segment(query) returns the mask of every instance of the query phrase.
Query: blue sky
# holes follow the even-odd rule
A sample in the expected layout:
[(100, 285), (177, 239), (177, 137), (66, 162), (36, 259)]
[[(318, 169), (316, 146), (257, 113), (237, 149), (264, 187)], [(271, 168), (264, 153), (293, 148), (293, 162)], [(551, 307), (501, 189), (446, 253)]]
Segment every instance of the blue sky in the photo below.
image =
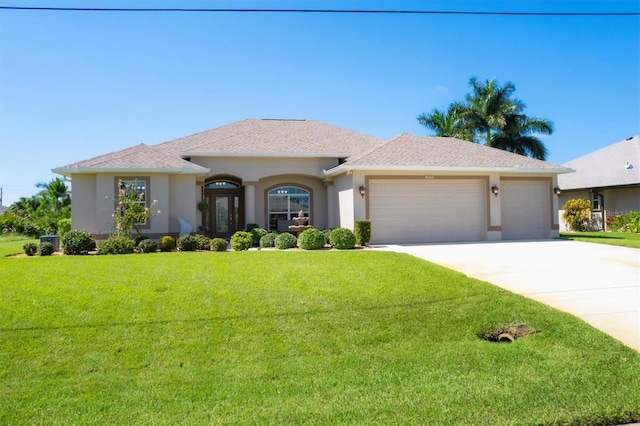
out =
[[(140, 143), (155, 144), (246, 118), (311, 118), (386, 139), (403, 131), (428, 136), (431, 132), (417, 123), (416, 116), (464, 98), (470, 77), (514, 82), (517, 88), (514, 96), (527, 104), (527, 115), (553, 120), (557, 131), (543, 139), (550, 153), (548, 160), (560, 164), (640, 132), (640, 17), (424, 15), (61, 12), (1, 10), (0, 15), (0, 179), (5, 205), (37, 193), (36, 183), (54, 179), (53, 168)], [(304, 1), (130, 1), (0, 0), (0, 6), (267, 8), (334, 8), (471, 11), (640, 12), (638, 1)]]

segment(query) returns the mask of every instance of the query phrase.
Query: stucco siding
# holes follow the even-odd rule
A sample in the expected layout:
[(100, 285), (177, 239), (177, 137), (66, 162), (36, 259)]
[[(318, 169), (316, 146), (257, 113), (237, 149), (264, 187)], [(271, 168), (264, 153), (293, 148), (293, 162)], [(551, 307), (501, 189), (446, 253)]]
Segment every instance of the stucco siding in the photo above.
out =
[(607, 189), (603, 191), (604, 199), (604, 206), (606, 210), (616, 211), (620, 212), (627, 211), (640, 210), (640, 187), (633, 188), (623, 188)]
[(169, 198), (169, 206), (168, 210), (169, 214), (166, 217), (169, 233), (176, 234), (180, 232), (180, 226), (178, 220), (179, 216), (193, 226), (192, 232), (197, 232), (197, 202), (201, 198), (196, 197), (197, 191), (195, 175), (171, 175), (168, 182)]
[(211, 169), (213, 175), (228, 175), (237, 176), (246, 181), (257, 181), (271, 176), (282, 175), (285, 170), (287, 174), (294, 175), (307, 175), (319, 178), (323, 177), (323, 169), (328, 169), (337, 166), (337, 160), (330, 158), (281, 158), (273, 157), (265, 158), (243, 157), (227, 157), (199, 158), (193, 157), (191, 160), (195, 163)]
[(338, 213), (338, 227), (342, 227), (350, 229), (353, 229), (354, 223), (354, 201), (353, 176), (344, 174), (334, 180), (334, 192), (337, 196)]
[(74, 176), (72, 183), (72, 203), (71, 212), (72, 228), (85, 230), (93, 234), (97, 233), (96, 218), (96, 175), (92, 174), (88, 175), (80, 175)]

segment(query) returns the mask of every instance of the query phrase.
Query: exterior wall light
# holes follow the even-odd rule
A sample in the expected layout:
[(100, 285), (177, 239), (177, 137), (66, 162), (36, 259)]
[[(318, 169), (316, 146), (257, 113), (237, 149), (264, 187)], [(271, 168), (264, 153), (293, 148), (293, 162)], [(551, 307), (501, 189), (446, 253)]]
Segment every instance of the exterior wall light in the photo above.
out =
[(499, 188), (498, 186), (494, 184), (491, 188), (491, 191), (493, 195), (497, 197), (499, 194)]
[(555, 195), (560, 195), (561, 193), (561, 189), (557, 186), (553, 188), (553, 191)]
[(366, 194), (366, 189), (364, 185), (360, 185), (359, 190), (360, 195), (364, 198), (364, 197)]

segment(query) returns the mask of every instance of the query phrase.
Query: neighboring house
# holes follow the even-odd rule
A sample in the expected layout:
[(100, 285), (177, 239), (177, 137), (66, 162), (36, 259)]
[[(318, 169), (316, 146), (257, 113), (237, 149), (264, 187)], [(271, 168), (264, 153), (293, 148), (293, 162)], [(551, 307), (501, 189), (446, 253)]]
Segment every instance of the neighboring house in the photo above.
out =
[[(617, 214), (640, 209), (640, 136), (634, 136), (568, 162), (563, 166), (575, 169), (575, 173), (558, 176), (558, 184), (561, 191), (559, 202), (560, 208), (570, 199), (590, 199), (593, 216), (593, 229), (604, 229), (606, 218)], [(564, 211), (560, 210), (560, 219)]]
[[(293, 217), (301, 210), (316, 228), (353, 227), (356, 220), (370, 219), (372, 228), (372, 243), (406, 243), (544, 238), (558, 236), (558, 201), (553, 192), (559, 173), (572, 172), (568, 168), (453, 138), (419, 137), (404, 133), (391, 139), (385, 140), (312, 120), (248, 119), (153, 146), (140, 145), (54, 169), (55, 173), (71, 178), (74, 196), (72, 200), (72, 226), (103, 238), (110, 232), (114, 207), (112, 200), (119, 182), (129, 185), (137, 183), (142, 202), (149, 205), (153, 199), (161, 213), (144, 225), (144, 234), (156, 238), (166, 234), (179, 235), (185, 227), (212, 237), (228, 237), (251, 222), (270, 230), (286, 231)], [(196, 207), (201, 200), (207, 201), (209, 208), (202, 212)]]

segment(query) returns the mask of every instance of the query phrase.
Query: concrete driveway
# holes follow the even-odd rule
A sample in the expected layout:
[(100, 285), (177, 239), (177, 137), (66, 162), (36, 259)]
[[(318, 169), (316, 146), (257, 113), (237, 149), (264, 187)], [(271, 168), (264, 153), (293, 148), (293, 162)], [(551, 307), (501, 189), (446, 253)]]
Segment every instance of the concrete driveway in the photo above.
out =
[(620, 247), (563, 240), (540, 240), (535, 241), (465, 243), (374, 246), (378, 249), (407, 253), (461, 272), (469, 276), (492, 283), (508, 290), (541, 302), (574, 315), (640, 352), (640, 250)]

